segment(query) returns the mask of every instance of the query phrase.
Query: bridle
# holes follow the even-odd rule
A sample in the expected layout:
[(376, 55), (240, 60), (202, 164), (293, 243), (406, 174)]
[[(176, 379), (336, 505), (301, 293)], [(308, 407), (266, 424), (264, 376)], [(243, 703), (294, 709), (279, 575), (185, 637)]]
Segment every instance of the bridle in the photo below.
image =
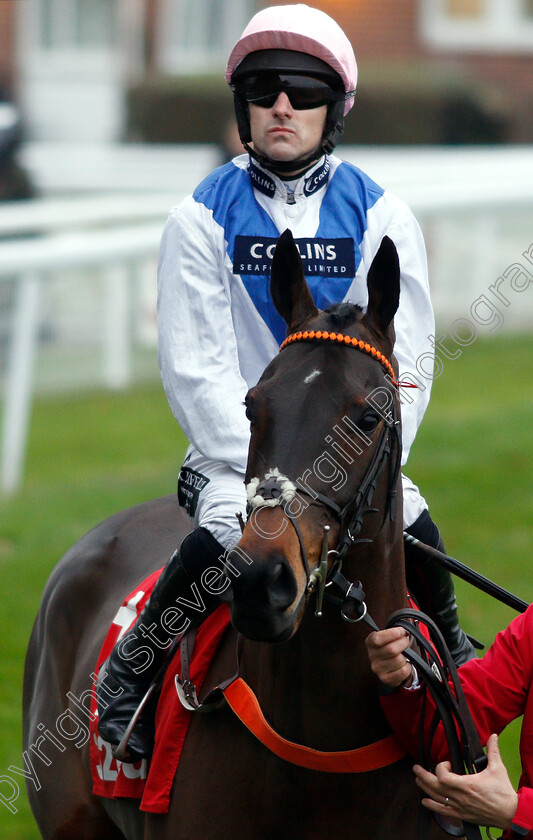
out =
[[(262, 501), (270, 507), (277, 504), (281, 506), (297, 535), (303, 567), (306, 575), (306, 596), (317, 590), (317, 604), (316, 615), (321, 616), (325, 587), (335, 579), (337, 585), (356, 597), (353, 587), (339, 574), (342, 562), (349, 548), (358, 543), (371, 542), (369, 538), (359, 538), (364, 516), (368, 513), (377, 513), (378, 509), (371, 505), (378, 480), (386, 464), (389, 463), (389, 472), (386, 503), (383, 520), (389, 515), (392, 522), (394, 518), (394, 501), (401, 460), (401, 442), (396, 400), (393, 400), (392, 408), (383, 415), (383, 426), (370, 463), (354, 496), (343, 507), (321, 492), (299, 486), (295, 494), (303, 494), (327, 508), (339, 522), (340, 530), (336, 548), (328, 549), (329, 526), (325, 526), (319, 564), (311, 573), (305, 545), (296, 513), (291, 510), (291, 501), (283, 491), (282, 481), (285, 477), (270, 472), (255, 488), (254, 505), (248, 505), (247, 515), (251, 515), (254, 507), (260, 509)], [(291, 334), (281, 345), (280, 351), (297, 342), (319, 342), (333, 343), (358, 350), (370, 356), (380, 363), (394, 386), (398, 386), (391, 363), (380, 351), (368, 343), (347, 335), (325, 331), (305, 331)], [(346, 613), (341, 606), (341, 613), (346, 620), (351, 620)], [(331, 555), (334, 559), (333, 567), (329, 568)]]
[(316, 341), (337, 343), (348, 347), (352, 347), (373, 357), (383, 366), (386, 372), (390, 377), (394, 385), (398, 385), (395, 379), (394, 371), (392, 365), (383, 353), (368, 343), (354, 337), (339, 333), (321, 330), (306, 330), (291, 334), (286, 338), (280, 347), (280, 352), (288, 346), (294, 343), (302, 341)]

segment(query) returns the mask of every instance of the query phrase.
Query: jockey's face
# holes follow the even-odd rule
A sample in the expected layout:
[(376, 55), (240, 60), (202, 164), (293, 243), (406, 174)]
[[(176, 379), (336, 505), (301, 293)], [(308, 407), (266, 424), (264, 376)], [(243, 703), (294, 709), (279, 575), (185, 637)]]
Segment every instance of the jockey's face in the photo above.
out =
[(272, 107), (266, 108), (249, 103), (249, 111), (251, 132), (254, 149), (275, 161), (289, 162), (294, 161), (295, 165), (294, 171), (286, 174), (296, 174), (302, 169), (298, 167), (298, 161), (306, 158), (317, 148), (317, 160), (322, 153), (319, 149), (324, 132), (327, 113), (327, 105), (322, 105), (316, 108), (301, 110), (294, 109), (286, 93), (282, 90)]

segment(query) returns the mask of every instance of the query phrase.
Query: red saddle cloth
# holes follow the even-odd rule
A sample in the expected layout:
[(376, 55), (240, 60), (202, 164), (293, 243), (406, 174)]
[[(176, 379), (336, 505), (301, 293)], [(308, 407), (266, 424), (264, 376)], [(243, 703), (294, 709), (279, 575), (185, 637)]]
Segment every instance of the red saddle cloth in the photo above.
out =
[[(151, 759), (129, 764), (118, 761), (113, 757), (110, 744), (102, 739), (97, 730), (96, 698), (93, 685), (91, 708), (94, 718), (91, 723), (90, 750), (91, 770), (94, 794), (107, 798), (132, 798), (141, 800), (140, 807), (142, 811), (157, 813), (168, 813), (171, 790), (192, 714), (181, 705), (175, 689), (175, 675), (181, 672), (180, 654), (178, 649), (166, 672), (156, 714), (156, 735), (154, 751)], [(196, 636), (194, 656), (190, 665), (191, 678), (198, 690), (202, 685), (210, 664), (223, 635), (230, 623), (229, 610), (226, 605), (222, 605), (203, 622)], [(148, 577), (127, 597), (115, 616), (102, 647), (95, 672), (108, 657), (116, 643), (132, 625), (148, 600), (160, 574), (161, 569)]]
[[(166, 672), (156, 713), (156, 734), (154, 750), (151, 759), (129, 764), (118, 761), (113, 757), (110, 744), (103, 740), (97, 730), (96, 698), (93, 685), (91, 708), (93, 719), (90, 725), (90, 755), (94, 794), (107, 798), (129, 798), (140, 799), (140, 810), (153, 813), (168, 813), (172, 786), (180, 759), (192, 713), (184, 708), (178, 698), (175, 686), (175, 675), (181, 673), (181, 656), (178, 648)], [(230, 614), (226, 605), (222, 605), (200, 625), (195, 641), (194, 655), (190, 664), (190, 676), (198, 691), (203, 684), (209, 667), (224, 634), (230, 623)], [(108, 657), (116, 643), (132, 625), (148, 600), (160, 574), (161, 569), (148, 577), (126, 598), (115, 617), (102, 647), (95, 672)], [(417, 607), (411, 600), (409, 605)]]

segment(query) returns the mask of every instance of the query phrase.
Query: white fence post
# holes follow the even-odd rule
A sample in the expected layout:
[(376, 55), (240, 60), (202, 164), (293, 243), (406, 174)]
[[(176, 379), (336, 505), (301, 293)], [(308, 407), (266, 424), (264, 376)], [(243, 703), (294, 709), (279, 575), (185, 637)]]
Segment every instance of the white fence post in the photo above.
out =
[(32, 398), (34, 369), (38, 336), (41, 289), (41, 278), (38, 272), (30, 272), (22, 277), (17, 288), (12, 340), (7, 372), (2, 433), (0, 484), (2, 492), (7, 494), (16, 491), (21, 483), (25, 458), (26, 443)]

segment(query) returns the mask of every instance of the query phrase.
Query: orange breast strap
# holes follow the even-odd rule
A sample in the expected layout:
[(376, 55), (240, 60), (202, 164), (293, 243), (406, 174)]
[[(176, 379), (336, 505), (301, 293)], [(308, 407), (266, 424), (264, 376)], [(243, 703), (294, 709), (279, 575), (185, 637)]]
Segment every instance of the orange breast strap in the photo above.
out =
[(274, 731), (263, 715), (258, 699), (250, 687), (242, 678), (238, 677), (223, 689), (224, 696), (235, 714), (256, 738), (272, 752), (285, 761), (306, 768), (324, 772), (341, 773), (352, 773), (365, 772), (382, 768), (402, 759), (407, 754), (393, 734), (376, 742), (354, 750), (335, 752), (320, 751), (287, 740)]

